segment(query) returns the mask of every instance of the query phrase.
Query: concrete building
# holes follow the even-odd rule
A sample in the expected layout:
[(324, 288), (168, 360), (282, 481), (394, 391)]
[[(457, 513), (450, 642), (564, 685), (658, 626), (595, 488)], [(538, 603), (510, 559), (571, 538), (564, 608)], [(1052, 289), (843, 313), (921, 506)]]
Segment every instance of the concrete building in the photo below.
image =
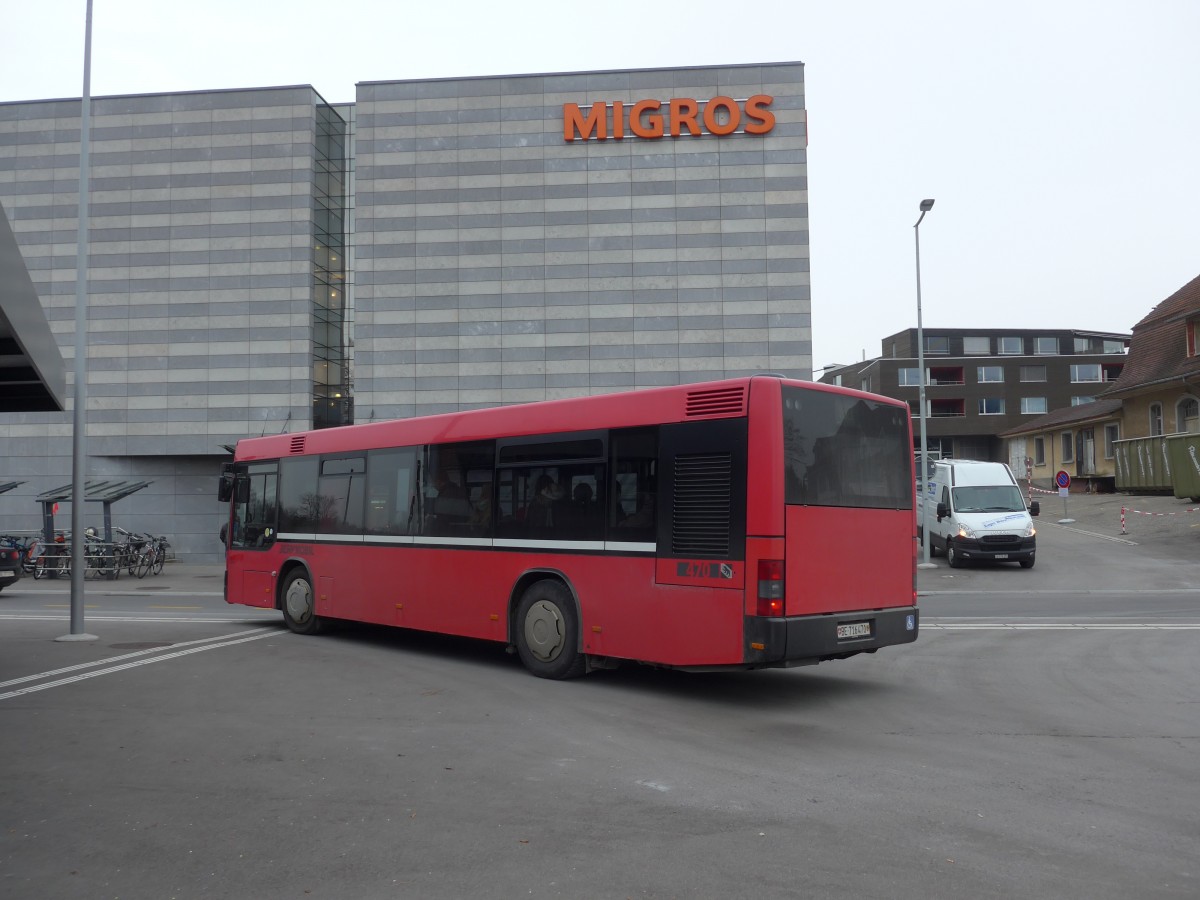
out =
[[(230, 444), (250, 435), (771, 371), (811, 377), (805, 114), (801, 63), (359, 84), (355, 104), (330, 105), (310, 86), (98, 98), (92, 101), (88, 358), (88, 475), (152, 481), (115, 511), (120, 525), (169, 535), (180, 557), (203, 563), (218, 559), (215, 476)], [(72, 361), (80, 101), (0, 103), (0, 199), (63, 356)], [(70, 412), (0, 414), (0, 477), (26, 480), (0, 507), (0, 530), (38, 527), (35, 494), (70, 481)]]
[[(1019, 475), (1025, 471), (1025, 451), (1010, 459), (1001, 434), (1052, 411), (1090, 403), (1122, 374), (1130, 334), (1058, 329), (962, 329), (924, 328), (926, 427), (929, 450), (939, 456), (1008, 462)], [(914, 441), (919, 450), (920, 380), (916, 328), (883, 338), (881, 357), (827, 371), (820, 380), (906, 400), (912, 409)]]

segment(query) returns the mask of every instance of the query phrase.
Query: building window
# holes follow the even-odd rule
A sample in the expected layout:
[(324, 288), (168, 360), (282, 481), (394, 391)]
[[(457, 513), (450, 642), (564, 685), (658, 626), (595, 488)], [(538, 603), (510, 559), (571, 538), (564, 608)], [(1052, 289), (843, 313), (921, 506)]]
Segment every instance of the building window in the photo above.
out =
[(1072, 383), (1098, 382), (1102, 381), (1102, 372), (1100, 364), (1075, 364), (1070, 366), (1070, 378)]
[(1200, 319), (1193, 319), (1186, 324), (1186, 351), (1188, 356), (1195, 356), (1200, 355)]
[(998, 353), (1002, 355), (1021, 355), (1024, 351), (1022, 338), (1011, 336), (998, 338)]
[(1190, 433), (1200, 431), (1200, 405), (1196, 398), (1188, 397), (1181, 400), (1176, 406), (1177, 420), (1177, 431), (1181, 433)]
[(985, 356), (990, 355), (990, 340), (985, 337), (963, 337), (964, 351), (964, 355), (971, 356)]
[(1041, 436), (1037, 436), (1034, 440), (1034, 464), (1038, 466), (1044, 466), (1046, 461), (1045, 452), (1045, 438)]
[(981, 366), (977, 368), (977, 379), (978, 383), (1000, 383), (1004, 381), (1002, 366)]
[(927, 336), (925, 339), (925, 352), (928, 354), (936, 354), (945, 355), (949, 354), (949, 338), (944, 336)]
[(1044, 397), (1025, 397), (1021, 399), (1021, 414), (1044, 414), (1048, 411), (1047, 406), (1047, 399)]
[(1072, 432), (1064, 432), (1060, 435), (1061, 453), (1061, 461), (1064, 463), (1069, 463), (1073, 461), (1074, 440)]
[(870, 392), (871, 388), (871, 380), (870, 376), (865, 376), (860, 381), (860, 389), (865, 392)]
[(981, 398), (978, 402), (978, 415), (1002, 415), (1005, 411), (1005, 403), (1003, 398)]
[(1038, 355), (1057, 355), (1059, 351), (1058, 343), (1058, 339), (1054, 337), (1037, 337), (1035, 340), (1035, 353)]
[(1095, 400), (1094, 396), (1072, 396), (1071, 401), (1071, 406), (1077, 406), (1093, 402)]
[(1102, 347), (1102, 352), (1106, 354), (1124, 354), (1126, 351), (1126, 346), (1124, 342), (1115, 340), (1104, 340)]
[(1152, 403), (1149, 408), (1149, 422), (1150, 436), (1159, 436), (1163, 434), (1163, 420), (1162, 407), (1160, 403)]
[(1119, 423), (1112, 423), (1104, 425), (1104, 459), (1113, 459), (1115, 455), (1114, 442), (1119, 440)]
[(1020, 382), (1046, 382), (1047, 378), (1047, 367), (1044, 365), (1029, 365), (1020, 367)]
[(918, 367), (907, 367), (898, 369), (898, 384), (901, 386), (920, 386), (920, 371)]

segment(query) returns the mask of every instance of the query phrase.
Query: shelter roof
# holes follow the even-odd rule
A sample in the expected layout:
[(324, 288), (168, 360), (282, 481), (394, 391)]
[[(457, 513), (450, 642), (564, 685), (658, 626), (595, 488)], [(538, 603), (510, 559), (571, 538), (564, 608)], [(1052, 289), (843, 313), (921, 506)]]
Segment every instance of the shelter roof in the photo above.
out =
[[(148, 486), (153, 482), (145, 481), (89, 480), (85, 482), (84, 501), (107, 502), (114, 502), (130, 495)], [(36, 499), (40, 502), (72, 501), (73, 496), (73, 483), (68, 484), (39, 494)]]

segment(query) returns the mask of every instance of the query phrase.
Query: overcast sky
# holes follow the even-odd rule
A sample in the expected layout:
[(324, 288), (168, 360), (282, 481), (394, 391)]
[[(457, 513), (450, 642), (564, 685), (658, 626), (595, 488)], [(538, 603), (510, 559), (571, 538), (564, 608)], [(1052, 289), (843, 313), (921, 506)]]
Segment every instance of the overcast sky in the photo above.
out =
[[(810, 134), (809, 165), (814, 368), (879, 355), (882, 337), (916, 324), (914, 226), (921, 198), (937, 199), (920, 228), (924, 326), (928, 328), (1074, 328), (1128, 332), (1152, 307), (1200, 273), (1200, 3), (1195, 0), (1008, 0), (1004, 4), (958, 0), (602, 0), (406, 2), (402, 0), (202, 0), (94, 0), (92, 95), (310, 84), (331, 102), (353, 101), (357, 81), (790, 61), (804, 61)], [(85, 0), (35, 0), (6, 4), (0, 47), (0, 101), (81, 95)]]

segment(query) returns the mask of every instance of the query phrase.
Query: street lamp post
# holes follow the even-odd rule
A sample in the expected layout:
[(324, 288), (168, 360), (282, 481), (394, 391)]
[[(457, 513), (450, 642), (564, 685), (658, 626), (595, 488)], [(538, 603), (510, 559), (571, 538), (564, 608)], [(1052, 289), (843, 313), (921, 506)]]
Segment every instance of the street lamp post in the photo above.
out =
[(919, 403), (919, 415), (921, 454), (921, 470), (919, 480), (923, 496), (921, 504), (922, 514), (921, 528), (923, 553), (923, 562), (919, 565), (924, 568), (930, 568), (934, 565), (930, 561), (930, 535), (927, 527), (928, 509), (930, 498), (927, 491), (928, 467), (926, 392), (926, 374), (924, 358), (924, 343), (922, 313), (919, 237), (919, 227), (926, 213), (932, 209), (935, 201), (931, 199), (925, 199), (920, 202), (920, 216), (914, 226), (916, 262), (917, 323)]

